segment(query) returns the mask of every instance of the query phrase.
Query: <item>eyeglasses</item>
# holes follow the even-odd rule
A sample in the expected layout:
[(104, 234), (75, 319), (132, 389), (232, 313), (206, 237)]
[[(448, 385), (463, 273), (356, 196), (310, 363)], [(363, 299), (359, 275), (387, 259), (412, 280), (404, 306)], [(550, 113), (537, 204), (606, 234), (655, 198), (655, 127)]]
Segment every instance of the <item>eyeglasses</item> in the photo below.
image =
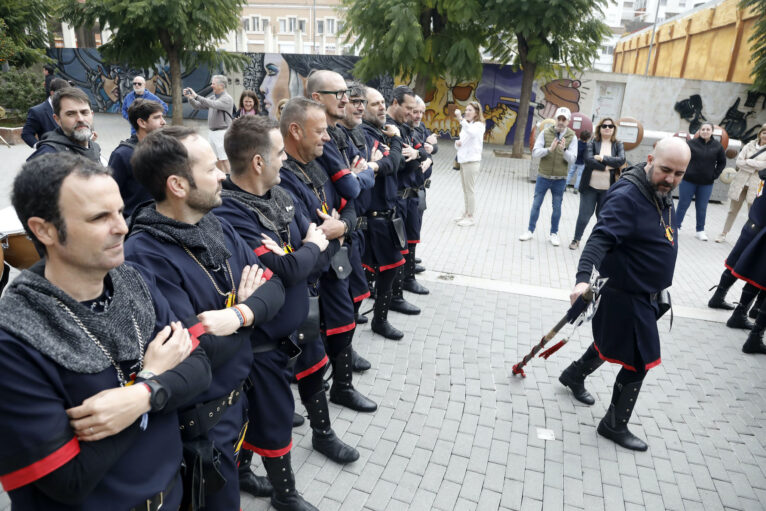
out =
[(345, 94), (347, 97), (350, 93), (350, 90), (346, 89), (347, 90), (330, 91), (326, 91), (322, 90), (316, 91), (317, 93), (322, 94), (327, 94), (334, 95), (337, 100), (341, 100)]
[(606, 129), (613, 129), (615, 126), (612, 124), (603, 124), (602, 123), (601, 128)]
[(133, 82), (133, 86), (141, 86), (144, 84), (141, 82)]
[(365, 106), (368, 102), (367, 100), (361, 99), (351, 99), (350, 102), (354, 107)]

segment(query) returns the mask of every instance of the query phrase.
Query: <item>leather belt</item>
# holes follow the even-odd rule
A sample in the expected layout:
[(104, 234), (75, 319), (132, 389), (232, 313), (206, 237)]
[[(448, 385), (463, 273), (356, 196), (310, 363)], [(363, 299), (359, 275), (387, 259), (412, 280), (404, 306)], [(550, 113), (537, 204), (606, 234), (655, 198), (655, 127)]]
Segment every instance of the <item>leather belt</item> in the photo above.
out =
[(367, 217), (365, 216), (359, 216), (357, 219), (356, 226), (356, 230), (366, 230), (367, 228)]
[(179, 413), (179, 420), (181, 435), (184, 441), (191, 440), (205, 434), (217, 424), (226, 409), (237, 403), (242, 393), (245, 382), (243, 381), (228, 394), (216, 399), (203, 403), (199, 403), (192, 408)]
[(379, 218), (377, 217), (387, 218), (391, 218), (394, 214), (395, 211), (392, 209), (388, 209), (390, 210), (373, 211), (369, 212), (368, 216)]
[(411, 187), (409, 188), (405, 188), (397, 192), (397, 196), (402, 199), (406, 199), (414, 197), (417, 197), (417, 194), (419, 189), (417, 188)]
[(164, 506), (164, 497), (170, 494), (179, 478), (178, 473), (176, 473), (173, 477), (168, 485), (164, 490), (159, 492), (151, 497), (146, 499), (144, 502), (130, 509), (130, 511), (158, 511)]

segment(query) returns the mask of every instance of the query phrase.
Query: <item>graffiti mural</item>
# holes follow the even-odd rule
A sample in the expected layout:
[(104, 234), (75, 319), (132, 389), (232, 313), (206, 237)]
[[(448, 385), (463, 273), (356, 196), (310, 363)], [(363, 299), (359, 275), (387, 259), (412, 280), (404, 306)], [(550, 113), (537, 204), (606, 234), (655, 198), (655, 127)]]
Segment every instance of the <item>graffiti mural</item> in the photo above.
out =
[(561, 107), (566, 107), (572, 112), (580, 112), (580, 100), (581, 94), (580, 90), (581, 84), (580, 80), (564, 79), (557, 79), (547, 83), (540, 88), (544, 98), (536, 105), (538, 115), (540, 119), (546, 119), (553, 118), (556, 110)]
[(707, 121), (706, 117), (702, 114), (703, 106), (702, 99), (699, 94), (694, 94), (686, 98), (675, 103), (674, 110), (679, 114), (681, 118), (689, 123), (689, 133), (696, 133), (702, 125), (702, 121)]
[[(170, 76), (169, 66), (163, 60), (158, 64), (157, 69), (141, 69), (105, 62), (96, 48), (53, 48), (48, 50), (48, 56), (56, 60), (56, 76), (66, 79), (86, 92), (90, 98), (93, 110), (97, 112), (120, 113), (122, 106), (122, 100), (132, 89), (132, 78), (138, 74), (146, 78), (146, 88), (167, 103), (172, 108)], [(213, 73), (204, 65), (190, 70), (182, 69), (183, 87), (192, 87), (198, 94), (205, 95), (211, 93), (210, 78)], [(206, 118), (207, 112), (192, 109), (190, 105), (184, 102), (184, 118)], [(172, 109), (167, 114), (172, 115)]]

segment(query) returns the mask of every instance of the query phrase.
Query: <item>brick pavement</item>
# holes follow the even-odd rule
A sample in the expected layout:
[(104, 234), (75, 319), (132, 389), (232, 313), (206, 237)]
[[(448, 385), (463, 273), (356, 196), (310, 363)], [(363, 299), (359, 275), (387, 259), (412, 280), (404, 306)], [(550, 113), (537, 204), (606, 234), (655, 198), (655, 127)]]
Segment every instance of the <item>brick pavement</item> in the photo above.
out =
[[(763, 395), (765, 357), (744, 356), (739, 350), (745, 336), (722, 325), (726, 316), (704, 308), (708, 287), (716, 282), (730, 246), (698, 242), (689, 231), (681, 232), (679, 259), (672, 293), (678, 312), (671, 332), (666, 317), (660, 323), (664, 362), (648, 374), (630, 427), (651, 445), (647, 453), (627, 452), (595, 434), (595, 428), (608, 405), (617, 368), (607, 363), (588, 379), (588, 387), (598, 400), (592, 408), (576, 403), (556, 379), (561, 370), (593, 340), (588, 328), (579, 329), (568, 346), (548, 361), (537, 359), (529, 364), (526, 379), (511, 376), (511, 367), (564, 312), (579, 253), (568, 249), (578, 204), (576, 195), (566, 193), (560, 231), (563, 246), (555, 248), (545, 241), (550, 215), (550, 200), (544, 204), (535, 239), (522, 244), (516, 238), (526, 228), (533, 186), (526, 178), (525, 162), (493, 157), (487, 148), (477, 186), (479, 224), (474, 228), (459, 228), (450, 221), (463, 204), (458, 175), (449, 168), (454, 151), (441, 141), (419, 254), (430, 271), (420, 278), (431, 288), (430, 296), (409, 296), (424, 312), (415, 318), (392, 314), (391, 320), (407, 334), (401, 342), (386, 341), (363, 325), (356, 334), (357, 350), (372, 362), (373, 369), (355, 379), (358, 388), (380, 403), (376, 414), (360, 414), (331, 405), (333, 424), (340, 437), (360, 450), (361, 460), (342, 468), (312, 451), (308, 425), (295, 429), (293, 459), (300, 491), (322, 510), (583, 509), (766, 509), (765, 401)], [(708, 235), (716, 234), (725, 216), (725, 205), (710, 204)], [(268, 501), (243, 496), (244, 511), (268, 509)], [(549, 442), (538, 438), (538, 428), (552, 429), (555, 439)], [(745, 218), (741, 215), (732, 231), (737, 231)], [(0, 508), (7, 507), (7, 496), (1, 495)], [(99, 124), (116, 123), (99, 115)]]

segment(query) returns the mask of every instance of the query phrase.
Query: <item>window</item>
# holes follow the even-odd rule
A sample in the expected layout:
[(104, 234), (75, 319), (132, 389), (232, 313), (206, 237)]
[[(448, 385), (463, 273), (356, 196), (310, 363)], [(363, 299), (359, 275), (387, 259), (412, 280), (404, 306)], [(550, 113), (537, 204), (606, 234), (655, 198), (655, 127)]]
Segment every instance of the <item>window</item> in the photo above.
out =
[(295, 33), (297, 29), (297, 18), (293, 17), (289, 17), (288, 20), (288, 32), (291, 33)]
[(320, 35), (324, 34), (324, 21), (322, 20), (317, 20), (317, 25), (316, 32), (319, 36)]
[(342, 21), (338, 21), (337, 24), (337, 29), (338, 33), (341, 33), (343, 30), (344, 26), (344, 22)]
[(327, 32), (329, 34), (334, 34), (335, 32), (335, 19), (331, 18), (327, 19), (326, 18), (326, 22)]
[(256, 32), (260, 31), (260, 18), (257, 16), (252, 16), (251, 19), (251, 25), (252, 31)]
[(242, 21), (243, 29), (247, 32), (251, 31), (250, 30), (250, 19), (246, 18), (243, 18)]
[(306, 33), (306, 21), (302, 19), (300, 20), (298, 20), (298, 31), (304, 33)]
[(270, 22), (269, 18), (264, 18), (261, 20), (261, 24), (262, 32), (264, 32), (265, 33), (269, 31)]
[(287, 20), (283, 18), (281, 19), (279, 19), (279, 29), (280, 33), (287, 33)]

